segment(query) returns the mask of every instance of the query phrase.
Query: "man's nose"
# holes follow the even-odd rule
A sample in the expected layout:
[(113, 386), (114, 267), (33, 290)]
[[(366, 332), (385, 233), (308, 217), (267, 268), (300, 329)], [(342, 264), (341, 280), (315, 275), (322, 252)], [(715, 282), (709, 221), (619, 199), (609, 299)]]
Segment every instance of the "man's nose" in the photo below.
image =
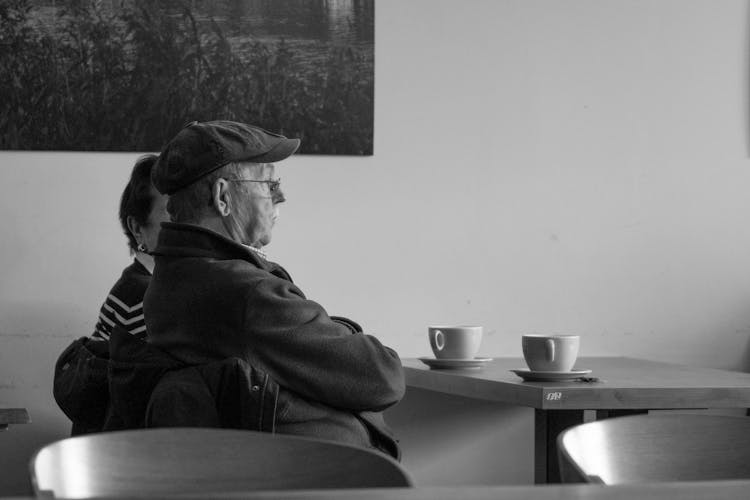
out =
[(281, 188), (279, 187), (273, 194), (272, 200), (274, 204), (277, 204), (285, 202), (286, 200), (285, 196)]

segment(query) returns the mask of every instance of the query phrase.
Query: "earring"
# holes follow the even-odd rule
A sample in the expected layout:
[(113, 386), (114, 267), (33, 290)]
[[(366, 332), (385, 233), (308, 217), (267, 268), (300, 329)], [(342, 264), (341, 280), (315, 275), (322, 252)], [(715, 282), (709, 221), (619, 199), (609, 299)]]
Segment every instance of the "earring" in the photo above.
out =
[(142, 243), (139, 243), (137, 247), (137, 249), (139, 252), (146, 253), (148, 250), (146, 246)]

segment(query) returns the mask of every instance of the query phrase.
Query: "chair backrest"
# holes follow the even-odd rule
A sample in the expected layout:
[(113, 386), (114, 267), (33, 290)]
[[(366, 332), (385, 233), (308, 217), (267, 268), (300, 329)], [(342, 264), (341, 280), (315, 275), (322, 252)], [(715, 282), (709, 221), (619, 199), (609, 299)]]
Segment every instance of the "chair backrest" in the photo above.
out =
[(378, 452), (338, 443), (302, 437), (229, 429), (187, 428), (169, 428), (120, 431), (87, 435), (60, 440), (41, 448), (31, 460), (31, 479), (35, 493), (39, 496), (52, 494), (57, 497), (76, 498), (139, 495), (174, 495), (185, 494), (202, 495), (260, 490), (380, 487), (405, 487), (413, 485), (409, 475), (396, 461)]
[(562, 482), (588, 482), (612, 484), (643, 482), (682, 481), (750, 478), (750, 418), (726, 416), (682, 414), (659, 414), (620, 417), (582, 424), (570, 428), (558, 435), (558, 454)]

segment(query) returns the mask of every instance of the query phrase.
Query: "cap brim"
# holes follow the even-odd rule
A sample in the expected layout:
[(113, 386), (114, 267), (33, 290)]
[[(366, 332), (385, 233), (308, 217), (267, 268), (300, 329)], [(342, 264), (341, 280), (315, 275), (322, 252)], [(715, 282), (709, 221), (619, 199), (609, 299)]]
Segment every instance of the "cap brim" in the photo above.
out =
[(300, 145), (300, 139), (294, 139), (284, 138), (269, 151), (261, 155), (252, 158), (251, 161), (259, 163), (272, 163), (284, 160), (296, 152)]

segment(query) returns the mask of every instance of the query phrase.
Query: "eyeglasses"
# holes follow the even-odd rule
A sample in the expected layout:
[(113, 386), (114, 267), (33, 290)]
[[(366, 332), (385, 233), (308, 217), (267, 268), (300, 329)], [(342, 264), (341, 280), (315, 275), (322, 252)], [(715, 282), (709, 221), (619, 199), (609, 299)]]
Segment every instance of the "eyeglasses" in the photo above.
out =
[(242, 179), (230, 179), (232, 178), (224, 180), (235, 182), (249, 182), (269, 184), (268, 185), (271, 193), (275, 193), (279, 190), (281, 181), (280, 177), (274, 180), (264, 180)]

